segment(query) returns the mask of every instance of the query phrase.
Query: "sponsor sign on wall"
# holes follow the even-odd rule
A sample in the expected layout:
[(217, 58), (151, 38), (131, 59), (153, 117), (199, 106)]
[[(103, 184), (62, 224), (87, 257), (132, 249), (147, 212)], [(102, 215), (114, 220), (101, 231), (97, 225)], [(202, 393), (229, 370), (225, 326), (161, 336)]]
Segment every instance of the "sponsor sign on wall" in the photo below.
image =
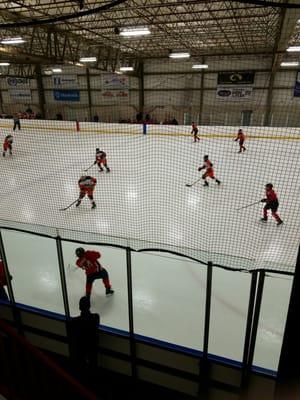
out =
[(241, 84), (253, 85), (254, 83), (254, 79), (255, 73), (253, 72), (219, 72), (218, 75), (218, 85), (243, 85)]
[(125, 103), (129, 101), (129, 90), (102, 90), (101, 93), (102, 104), (116, 104), (121, 103), (119, 102)]
[(53, 75), (52, 77), (53, 85), (56, 86), (77, 86), (78, 84), (78, 82), (77, 75)]
[(9, 90), (9, 94), (12, 101), (12, 102), (21, 103), (30, 103), (32, 100), (31, 90), (29, 89), (18, 89), (14, 90)]
[(80, 101), (80, 94), (79, 90), (55, 90), (53, 91), (54, 99), (57, 101), (63, 101), (67, 102), (72, 101)]
[(225, 101), (240, 101), (251, 100), (253, 87), (243, 86), (240, 87), (236, 86), (231, 86), (233, 87), (225, 86), (219, 86), (217, 89), (216, 95), (217, 99)]
[(294, 97), (300, 97), (300, 71), (298, 72), (297, 72), (295, 85), (294, 88)]
[(30, 83), (30, 82), (29, 78), (21, 77), (17, 77), (17, 76), (15, 77), (7, 77), (6, 80), (8, 86), (11, 87), (28, 87)]
[(129, 77), (125, 75), (113, 74), (114, 73), (110, 73), (106, 74), (102, 74), (102, 88), (105, 89), (122, 89), (129, 88)]

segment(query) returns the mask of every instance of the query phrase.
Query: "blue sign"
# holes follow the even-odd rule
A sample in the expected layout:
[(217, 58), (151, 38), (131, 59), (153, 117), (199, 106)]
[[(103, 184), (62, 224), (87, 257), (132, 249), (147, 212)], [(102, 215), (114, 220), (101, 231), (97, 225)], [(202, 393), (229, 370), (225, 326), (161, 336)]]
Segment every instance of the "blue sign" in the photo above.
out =
[(80, 101), (80, 94), (79, 90), (53, 90), (54, 98), (57, 101)]

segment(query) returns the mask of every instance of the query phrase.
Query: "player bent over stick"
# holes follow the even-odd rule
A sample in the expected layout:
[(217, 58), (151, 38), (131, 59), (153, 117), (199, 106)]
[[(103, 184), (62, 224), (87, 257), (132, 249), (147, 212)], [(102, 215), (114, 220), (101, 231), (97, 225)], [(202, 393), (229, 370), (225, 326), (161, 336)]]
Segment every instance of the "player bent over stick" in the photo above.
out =
[(11, 135), (7, 135), (4, 140), (3, 147), (3, 157), (5, 157), (7, 150), (9, 150), (9, 154), (12, 155), (12, 150), (13, 136)]
[(209, 186), (208, 182), (207, 182), (206, 178), (209, 177), (214, 180), (219, 186), (221, 182), (217, 179), (215, 178), (214, 174), (213, 165), (206, 154), (204, 157), (204, 163), (200, 168), (199, 166), (198, 171), (201, 171), (202, 169), (206, 169), (205, 173), (202, 176), (202, 180), (203, 178), (204, 182), (203, 186)]
[(96, 163), (99, 169), (99, 172), (103, 172), (103, 166), (105, 167), (107, 172), (110, 172), (110, 169), (107, 164), (106, 154), (104, 151), (100, 151), (100, 149), (98, 148), (96, 148), (96, 159), (94, 163), (95, 165)]
[(86, 175), (82, 175), (84, 176), (81, 176), (78, 182), (78, 185), (80, 189), (79, 197), (77, 203), (76, 202), (76, 207), (78, 207), (81, 203), (82, 199), (87, 195), (90, 200), (92, 207), (91, 206), (92, 209), (96, 208), (96, 204), (93, 197), (93, 193), (97, 182), (96, 178)]
[(263, 218), (261, 218), (262, 223), (263, 222), (267, 222), (268, 218), (268, 210), (271, 209), (272, 216), (274, 217), (277, 222), (277, 225), (281, 225), (283, 222), (279, 216), (277, 212), (279, 205), (278, 198), (276, 193), (273, 189), (273, 184), (269, 183), (265, 185), (265, 188), (266, 198), (262, 199), (261, 202), (266, 203), (263, 209)]
[(111, 284), (109, 278), (108, 272), (101, 265), (98, 260), (101, 256), (100, 252), (94, 251), (90, 251), (88, 250), (86, 251), (81, 247), (76, 249), (75, 253), (78, 258), (75, 264), (81, 269), (85, 270), (86, 276), (86, 295), (89, 299), (92, 291), (92, 287), (94, 280), (98, 279), (102, 279), (104, 285), (106, 290), (106, 295), (111, 295), (115, 292), (111, 288)]

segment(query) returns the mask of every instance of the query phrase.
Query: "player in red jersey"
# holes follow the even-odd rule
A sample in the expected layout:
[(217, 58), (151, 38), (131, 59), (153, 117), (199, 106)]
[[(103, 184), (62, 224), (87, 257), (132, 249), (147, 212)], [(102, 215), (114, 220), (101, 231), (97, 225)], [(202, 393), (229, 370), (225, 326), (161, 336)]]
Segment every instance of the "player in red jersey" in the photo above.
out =
[(244, 145), (243, 146), (245, 139), (245, 134), (244, 134), (242, 129), (239, 129), (237, 135), (237, 137), (233, 140), (235, 141), (239, 141), (239, 146), (240, 148), (239, 153), (244, 152), (246, 149)]
[(88, 250), (86, 251), (81, 247), (76, 249), (75, 253), (78, 258), (75, 264), (81, 269), (85, 270), (86, 276), (86, 295), (89, 299), (92, 291), (92, 287), (94, 280), (98, 279), (102, 279), (104, 285), (106, 290), (106, 295), (110, 295), (115, 292), (111, 289), (111, 284), (109, 278), (108, 272), (101, 265), (98, 261), (102, 254), (96, 251), (92, 251)]
[[(0, 299), (3, 300), (9, 301), (9, 300), (8, 296), (4, 287), (7, 286), (7, 282), (5, 274), (3, 262), (1, 258), (1, 253), (0, 256)], [(9, 277), (10, 281), (12, 278), (11, 274)]]
[(78, 185), (80, 189), (79, 198), (76, 204), (76, 208), (77, 207), (81, 204), (82, 199), (87, 195), (91, 202), (92, 208), (92, 209), (96, 208), (96, 204), (93, 197), (93, 193), (97, 182), (96, 178), (86, 175), (82, 175), (84, 176), (81, 176), (78, 182)]
[(277, 222), (277, 225), (281, 225), (283, 222), (279, 216), (277, 212), (279, 205), (278, 198), (276, 193), (273, 189), (273, 184), (269, 183), (265, 185), (265, 188), (266, 198), (262, 199), (261, 202), (266, 203), (263, 209), (263, 218), (261, 218), (262, 223), (263, 222), (267, 222), (268, 218), (268, 210), (271, 209), (272, 216), (274, 217)]
[(3, 147), (3, 157), (5, 157), (7, 149), (8, 151), (9, 149), (9, 154), (12, 155), (12, 150), (13, 136), (11, 135), (7, 135), (4, 140)]
[(94, 163), (95, 164), (97, 164), (99, 168), (99, 172), (102, 172), (103, 170), (102, 164), (105, 167), (107, 172), (110, 172), (110, 169), (107, 164), (106, 154), (104, 151), (100, 151), (100, 149), (98, 148), (96, 148), (96, 159)]
[(194, 142), (199, 141), (200, 141), (200, 138), (198, 136), (198, 129), (197, 125), (193, 122), (192, 123), (192, 129), (191, 134), (195, 135), (194, 136)]
[(214, 174), (213, 165), (206, 154), (204, 157), (204, 163), (200, 168), (199, 166), (198, 171), (201, 171), (202, 169), (206, 169), (205, 173), (202, 175), (202, 179), (204, 179), (204, 183), (203, 186), (209, 186), (208, 182), (207, 182), (206, 178), (209, 177), (214, 180), (219, 186), (221, 182), (217, 179), (215, 178)]

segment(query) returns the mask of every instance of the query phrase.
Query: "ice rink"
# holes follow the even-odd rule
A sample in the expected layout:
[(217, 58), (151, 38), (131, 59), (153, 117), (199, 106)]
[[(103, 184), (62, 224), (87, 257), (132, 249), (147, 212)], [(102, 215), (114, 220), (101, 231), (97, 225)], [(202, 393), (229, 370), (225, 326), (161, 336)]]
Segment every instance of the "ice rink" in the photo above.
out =
[[(121, 243), (137, 249), (171, 249), (180, 253), (193, 255), (200, 260), (237, 268), (261, 268), (292, 272), (298, 251), (300, 232), (300, 184), (299, 169), (300, 140), (254, 139), (246, 141), (247, 152), (238, 155), (238, 145), (232, 138), (202, 138), (200, 142), (194, 144), (191, 136), (183, 137), (135, 135), (103, 135), (88, 133), (32, 132), (26, 130), (15, 133), (13, 156), (1, 157), (1, 174), (0, 219), (59, 228), (58, 233), (64, 229), (92, 233), (89, 240), (94, 241), (97, 234), (112, 236), (111, 243)], [(182, 258), (153, 252), (133, 254), (133, 278), (136, 333), (201, 351), (204, 319), (206, 269), (199, 264)], [(63, 308), (54, 240), (3, 230), (3, 238), (13, 279), (13, 285), (17, 302), (63, 314)], [(210, 353), (241, 361), (251, 275), (247, 273), (231, 272), (214, 267), (210, 347)], [(271, 274), (266, 279), (266, 284), (255, 359), (255, 365), (276, 370), (288, 303), (291, 277)], [(126, 255), (124, 250), (101, 246), (103, 267), (109, 271), (116, 294), (107, 299), (101, 282), (95, 282), (92, 298), (93, 309), (100, 312), (102, 324), (123, 330), (128, 330), (127, 309)], [(96, 209), (91, 211), (89, 202), (86, 198), (80, 207), (58, 211), (78, 198), (77, 182), (83, 170), (93, 163), (96, 146), (106, 152), (111, 173), (99, 173), (94, 166), (87, 172), (98, 180), (95, 192)], [(71, 315), (78, 314), (78, 298), (84, 294), (84, 273), (74, 267), (76, 243), (63, 242), (63, 248)], [(260, 221), (263, 204), (236, 211), (240, 207), (258, 201), (264, 197), (264, 185), (272, 182), (280, 201), (279, 213), (285, 224), (278, 227), (272, 217), (264, 226)], [(216, 177), (222, 182), (220, 186), (211, 181), (209, 187), (202, 187), (202, 181), (189, 188), (184, 185), (202, 177), (197, 168), (202, 164), (205, 153), (213, 163)], [(274, 311), (274, 296), (276, 292), (276, 306)], [(3, 130), (2, 136), (12, 132)]]

